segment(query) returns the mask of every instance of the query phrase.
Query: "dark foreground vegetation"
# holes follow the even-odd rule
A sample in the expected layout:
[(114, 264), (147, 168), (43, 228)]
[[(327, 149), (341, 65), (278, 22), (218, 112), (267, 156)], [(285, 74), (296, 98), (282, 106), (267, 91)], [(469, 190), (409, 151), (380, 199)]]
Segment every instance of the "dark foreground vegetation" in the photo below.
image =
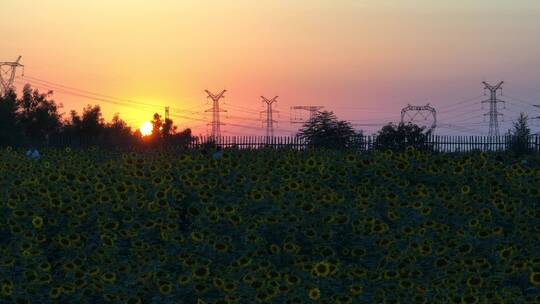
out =
[(41, 159), (28, 159), (21, 150), (0, 149), (0, 303), (385, 303), (539, 303), (540, 297), (540, 156), (509, 157), (506, 153), (434, 154), (409, 148), (401, 152), (379, 152), (359, 154), (345, 151), (225, 151), (221, 159), (215, 160), (194, 150), (172, 154), (164, 151), (152, 153), (125, 153), (97, 150), (44, 149)]

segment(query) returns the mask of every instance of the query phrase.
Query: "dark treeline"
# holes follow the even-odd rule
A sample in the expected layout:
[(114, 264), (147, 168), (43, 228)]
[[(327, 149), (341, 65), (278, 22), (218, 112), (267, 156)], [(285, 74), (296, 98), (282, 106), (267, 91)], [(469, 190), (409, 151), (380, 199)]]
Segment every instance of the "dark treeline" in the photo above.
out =
[(31, 145), (36, 147), (53, 146), (60, 143), (77, 145), (84, 139), (85, 143), (89, 141), (94, 145), (114, 148), (143, 147), (156, 147), (170, 144), (179, 145), (186, 145), (192, 138), (190, 128), (178, 133), (177, 128), (170, 119), (163, 119), (159, 114), (155, 113), (152, 120), (153, 128), (152, 134), (143, 138), (138, 130), (133, 130), (116, 113), (110, 122), (105, 122), (99, 105), (89, 105), (84, 108), (81, 115), (72, 109), (68, 115), (59, 112), (63, 105), (58, 103), (54, 100), (52, 91), (46, 93), (42, 93), (27, 84), (22, 91), (22, 96), (18, 96), (13, 90), (0, 97), (0, 146), (26, 147)]

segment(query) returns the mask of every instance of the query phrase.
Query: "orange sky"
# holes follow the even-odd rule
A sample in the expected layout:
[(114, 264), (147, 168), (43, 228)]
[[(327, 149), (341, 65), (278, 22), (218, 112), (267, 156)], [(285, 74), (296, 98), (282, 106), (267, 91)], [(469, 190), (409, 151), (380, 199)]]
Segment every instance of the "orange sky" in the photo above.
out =
[[(10, 61), (22, 54), (28, 78), (15, 83), (20, 90), (23, 82), (30, 82), (42, 89), (55, 88), (55, 99), (64, 104), (63, 113), (74, 109), (80, 112), (85, 104), (100, 104), (108, 121), (116, 111), (133, 126), (139, 126), (157, 111), (163, 115), (163, 106), (170, 106), (173, 118), (180, 129), (191, 126), (195, 134), (206, 133), (211, 116), (203, 111), (209, 107), (204, 90), (228, 90), (223, 106), (230, 116), (222, 118), (224, 135), (265, 134), (257, 112), (263, 110), (259, 95), (279, 96), (277, 107), (280, 113), (277, 135), (290, 135), (298, 126), (289, 124), (290, 105), (323, 105), (341, 118), (364, 124), (381, 123), (400, 120), (400, 108), (408, 104), (431, 104), (442, 108), (439, 118), (448, 123), (457, 123), (462, 116), (475, 111), (462, 125), (487, 132), (487, 126), (482, 125), (480, 98), (464, 108), (452, 105), (483, 93), (481, 81), (506, 80), (505, 88), (509, 94), (528, 100), (540, 100), (539, 72), (540, 30), (540, 3), (528, 1), (496, 1), (478, 0), (454, 4), (449, 1), (415, 0), (404, 1), (346, 0), (237, 0), (233, 1), (213, 0), (96, 0), (92, 1), (64, 0), (2, 0), (0, 61)], [(81, 97), (82, 90), (117, 97), (116, 104)], [(528, 106), (522, 102), (504, 112), (508, 122)], [(74, 91), (48, 84), (43, 81), (78, 89)], [(361, 127), (370, 133), (379, 127)], [(457, 130), (441, 130), (443, 134)]]

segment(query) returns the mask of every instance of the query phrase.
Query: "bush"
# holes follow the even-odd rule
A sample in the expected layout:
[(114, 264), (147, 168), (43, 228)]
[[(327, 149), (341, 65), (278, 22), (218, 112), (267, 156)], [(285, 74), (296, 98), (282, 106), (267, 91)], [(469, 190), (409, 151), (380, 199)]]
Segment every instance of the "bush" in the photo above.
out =
[(402, 123), (395, 125), (392, 123), (387, 124), (378, 133), (377, 140), (375, 144), (376, 149), (400, 151), (404, 149), (408, 146), (413, 146), (418, 150), (432, 150), (432, 144), (428, 144), (427, 140), (432, 133), (428, 130), (426, 132), (425, 128), (411, 123), (406, 124)]

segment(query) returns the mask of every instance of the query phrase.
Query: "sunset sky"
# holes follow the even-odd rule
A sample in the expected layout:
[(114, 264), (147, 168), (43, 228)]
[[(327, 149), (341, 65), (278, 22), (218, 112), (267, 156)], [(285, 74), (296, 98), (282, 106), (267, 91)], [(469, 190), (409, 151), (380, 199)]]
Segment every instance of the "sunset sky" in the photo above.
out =
[[(507, 100), (502, 131), (506, 131), (521, 110), (532, 116), (540, 116), (540, 110), (529, 105), (540, 103), (540, 0), (481, 0), (459, 1), (425, 0), (165, 0), (2, 0), (0, 24), (0, 61), (13, 61), (21, 54), (27, 78), (16, 80), (18, 90), (28, 81), (42, 90), (55, 89), (55, 100), (62, 103), (66, 114), (73, 109), (80, 113), (86, 104), (100, 104), (108, 122), (116, 111), (134, 127), (138, 127), (156, 111), (163, 115), (163, 106), (170, 106), (172, 118), (181, 130), (190, 126), (196, 134), (206, 134), (212, 116), (203, 112), (212, 106), (206, 99), (205, 88), (214, 91), (228, 90), (222, 104), (229, 116), (222, 115), (224, 135), (264, 135), (258, 112), (263, 110), (260, 96), (279, 96), (276, 110), (280, 111), (276, 135), (289, 135), (299, 126), (289, 124), (290, 105), (321, 105), (343, 119), (359, 124), (379, 124), (400, 119), (400, 109), (408, 104), (422, 105), (429, 103), (437, 109), (440, 123), (455, 125), (437, 130), (438, 134), (487, 134), (489, 124), (480, 117), (490, 109), (487, 105), (481, 110), (480, 101), (485, 99), (482, 81), (492, 82), (505, 81), (502, 99)], [(380, 128), (376, 126), (357, 126), (370, 134)], [(109, 95), (108, 102), (95, 100), (96, 94)], [(537, 119), (532, 125), (534, 131), (540, 131)]]

